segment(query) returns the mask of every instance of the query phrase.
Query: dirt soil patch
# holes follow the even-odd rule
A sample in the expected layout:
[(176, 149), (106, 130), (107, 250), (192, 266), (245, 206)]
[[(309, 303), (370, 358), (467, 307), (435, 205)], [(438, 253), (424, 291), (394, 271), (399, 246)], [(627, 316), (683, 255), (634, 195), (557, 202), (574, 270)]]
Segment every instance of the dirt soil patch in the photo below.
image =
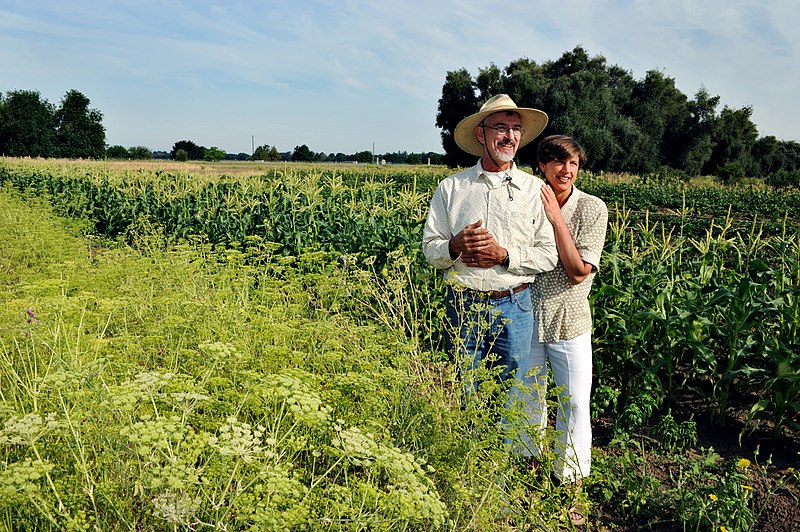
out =
[[(766, 476), (756, 467), (747, 468), (749, 486), (753, 487), (752, 509), (758, 516), (752, 530), (768, 532), (800, 531), (800, 485), (782, 481), (794, 471), (800, 470), (800, 435), (791, 432), (775, 438), (767, 428), (759, 430), (745, 430), (744, 415), (732, 416), (733, 420), (722, 426), (713, 422), (710, 412), (700, 404), (694, 404), (685, 397), (682, 412), (687, 419), (690, 414), (697, 425), (698, 445), (685, 451), (690, 456), (701, 457), (706, 449), (712, 448), (724, 461), (746, 458), (766, 468)], [(665, 525), (663, 520), (654, 526), (652, 515), (638, 520), (632, 520), (621, 512), (613, 502), (594, 505), (591, 528), (597, 530), (632, 531), (637, 530), (684, 531), (683, 524)], [(647, 452), (648, 473), (658, 480), (665, 490), (675, 487), (673, 479), (677, 467), (669, 453)], [(603, 418), (594, 421), (595, 446), (605, 447), (612, 457), (616, 451), (609, 445), (612, 437), (611, 419)], [(649, 439), (644, 432), (641, 437)]]

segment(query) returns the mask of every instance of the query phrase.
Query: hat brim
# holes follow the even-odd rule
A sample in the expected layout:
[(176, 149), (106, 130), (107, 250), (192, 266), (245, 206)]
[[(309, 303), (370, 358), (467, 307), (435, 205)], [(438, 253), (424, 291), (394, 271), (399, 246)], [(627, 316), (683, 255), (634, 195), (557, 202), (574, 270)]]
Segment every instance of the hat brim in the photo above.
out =
[(523, 132), (518, 145), (518, 149), (528, 144), (541, 134), (548, 122), (548, 115), (539, 109), (512, 107), (503, 109), (493, 109), (470, 115), (459, 122), (454, 131), (454, 140), (461, 149), (472, 155), (481, 156), (483, 152), (483, 146), (476, 137), (474, 130), (486, 117), (496, 113), (513, 112), (519, 114), (522, 124)]

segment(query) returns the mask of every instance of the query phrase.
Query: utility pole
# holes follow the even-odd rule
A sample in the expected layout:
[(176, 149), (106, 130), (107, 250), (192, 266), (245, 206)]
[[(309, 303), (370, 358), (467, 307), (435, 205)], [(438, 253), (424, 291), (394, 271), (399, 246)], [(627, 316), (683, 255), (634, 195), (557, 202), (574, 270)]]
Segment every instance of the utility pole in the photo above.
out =
[(255, 152), (254, 143), (254, 135), (251, 135), (251, 159), (255, 158), (254, 157), (254, 150)]

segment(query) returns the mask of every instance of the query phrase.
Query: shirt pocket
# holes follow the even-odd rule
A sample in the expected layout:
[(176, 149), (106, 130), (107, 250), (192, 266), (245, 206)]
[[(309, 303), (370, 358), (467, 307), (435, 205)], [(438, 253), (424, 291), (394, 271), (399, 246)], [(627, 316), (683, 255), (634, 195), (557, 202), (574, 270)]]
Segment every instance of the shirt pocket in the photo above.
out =
[(529, 205), (515, 205), (508, 208), (498, 217), (506, 243), (507, 242), (518, 245), (532, 245), (536, 240), (536, 231), (537, 223), (536, 214), (533, 208)]

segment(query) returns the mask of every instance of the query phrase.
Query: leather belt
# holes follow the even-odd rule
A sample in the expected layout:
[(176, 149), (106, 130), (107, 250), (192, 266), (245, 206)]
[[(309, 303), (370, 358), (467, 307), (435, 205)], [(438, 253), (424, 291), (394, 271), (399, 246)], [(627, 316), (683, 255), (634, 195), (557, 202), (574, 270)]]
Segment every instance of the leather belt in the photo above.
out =
[[(509, 296), (509, 288), (508, 290), (484, 291), (472, 290), (474, 293), (479, 294), (490, 299), (497, 299)], [(510, 291), (514, 294), (521, 292), (529, 287), (529, 283), (524, 283), (511, 289)]]

